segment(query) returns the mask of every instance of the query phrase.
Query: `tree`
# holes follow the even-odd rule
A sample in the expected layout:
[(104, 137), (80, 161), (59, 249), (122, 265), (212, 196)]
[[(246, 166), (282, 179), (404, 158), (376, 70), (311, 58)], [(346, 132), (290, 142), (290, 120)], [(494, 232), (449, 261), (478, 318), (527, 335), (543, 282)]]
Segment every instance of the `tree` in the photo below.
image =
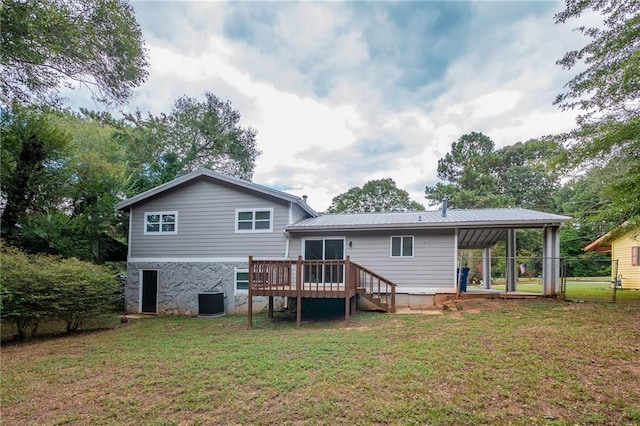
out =
[(495, 159), (494, 142), (484, 134), (477, 132), (473, 132), (461, 136), (458, 140), (452, 143), (450, 152), (438, 161), (437, 175), (440, 179), (450, 183), (446, 184), (439, 182), (433, 186), (427, 186), (425, 190), (426, 197), (431, 205), (436, 205), (446, 196), (451, 207), (462, 208), (473, 208), (495, 206), (500, 203), (496, 198), (497, 188), (497, 181), (492, 171)]
[(451, 152), (438, 161), (438, 177), (447, 183), (439, 182), (433, 186), (427, 186), (425, 190), (426, 197), (432, 205), (438, 204), (446, 195), (451, 206), (457, 208), (477, 208), (519, 206), (523, 207), (553, 209), (549, 202), (549, 195), (559, 187), (559, 172), (551, 169), (556, 157), (565, 151), (557, 142), (533, 140), (508, 146), (496, 151), (492, 140), (481, 133), (474, 132), (463, 136), (452, 144)]
[(620, 121), (637, 115), (640, 106), (636, 101), (640, 99), (640, 57), (637, 53), (640, 49), (640, 4), (635, 0), (566, 0), (566, 9), (555, 15), (556, 23), (564, 23), (570, 19), (576, 18), (590, 9), (603, 14), (603, 24), (601, 28), (580, 26), (578, 30), (590, 38), (591, 42), (581, 49), (568, 52), (557, 63), (567, 70), (584, 61), (587, 68), (580, 72), (566, 84), (568, 91), (557, 96), (555, 103), (563, 109), (580, 109), (582, 113), (578, 120), (579, 124), (588, 122), (592, 118), (598, 119), (603, 118), (602, 113), (615, 117)]
[(103, 263), (107, 257), (107, 248), (103, 245), (112, 237), (124, 237), (127, 233), (121, 233), (119, 226), (119, 216), (113, 208), (124, 190), (126, 182), (126, 153), (114, 136), (115, 127), (78, 114), (55, 112), (47, 115), (49, 122), (68, 134), (68, 140), (65, 167), (67, 180), (58, 193), (61, 203), (45, 210), (34, 211), (22, 218), (20, 229), (21, 236), (20, 246), (30, 252), (43, 252)]
[(334, 197), (330, 206), (327, 211), (329, 213), (358, 213), (377, 212), (410, 211), (419, 211), (424, 210), (424, 206), (410, 199), (407, 191), (397, 188), (395, 181), (390, 178), (367, 181), (362, 188), (358, 187), (350, 188), (347, 192)]
[(564, 148), (556, 141), (538, 140), (533, 139), (523, 143), (521, 142), (507, 146), (496, 152), (494, 163), (499, 193), (504, 197), (506, 205), (548, 210), (555, 210), (554, 198), (549, 196), (559, 191), (561, 172), (555, 165), (556, 159), (565, 153)]
[[(570, 167), (584, 170), (593, 167), (600, 167), (613, 162), (619, 167), (612, 167), (603, 185), (607, 187), (608, 203), (601, 205), (598, 215), (591, 216), (594, 221), (619, 221), (632, 227), (640, 223), (640, 54), (640, 3), (634, 0), (566, 0), (566, 9), (555, 16), (556, 23), (564, 23), (589, 10), (599, 12), (603, 18), (602, 26), (598, 28), (581, 27), (577, 29), (590, 38), (590, 42), (580, 50), (570, 51), (557, 63), (567, 70), (584, 63), (585, 68), (566, 84), (567, 91), (556, 98), (555, 103), (562, 109), (578, 109), (580, 113), (574, 130), (561, 136), (570, 149), (567, 154), (567, 160)], [(617, 231), (621, 233), (626, 230), (622, 227)]]
[(146, 80), (148, 64), (141, 31), (135, 19), (132, 7), (124, 0), (5, 0), (0, 7), (0, 89), (2, 101), (7, 104), (13, 99), (26, 103), (42, 102), (55, 105), (60, 102), (59, 90), (61, 86), (72, 87), (72, 83), (88, 87), (98, 102), (121, 104), (130, 97), (133, 89)]
[(29, 213), (55, 208), (60, 202), (60, 189), (66, 181), (66, 150), (70, 137), (50, 122), (43, 111), (32, 107), (21, 107), (15, 104), (10, 108), (3, 108), (0, 112), (0, 134), (2, 141), (2, 163), (0, 167), (1, 187), (4, 204), (0, 224), (1, 235), (14, 243), (19, 237), (19, 221)]
[(241, 114), (232, 108), (231, 102), (220, 99), (207, 91), (204, 101), (184, 96), (175, 102), (171, 113), (145, 117), (139, 112), (127, 116), (126, 121), (130, 126), (121, 133), (120, 137), (126, 145), (128, 153), (128, 161), (133, 170), (133, 177), (129, 190), (130, 194), (139, 193), (201, 167), (210, 168), (229, 175), (248, 180), (252, 178), (256, 159), (260, 154), (255, 141), (257, 132), (251, 128), (245, 128), (240, 125)]
[(104, 261), (106, 253), (102, 244), (112, 236), (118, 236), (118, 218), (113, 208), (123, 191), (126, 180), (126, 169), (124, 161), (124, 152), (112, 136), (114, 131), (112, 127), (90, 119), (45, 108), (23, 107), (14, 104), (12, 109), (2, 109), (0, 124), (0, 133), (3, 143), (1, 171), (1, 190), (4, 203), (1, 220), (3, 239), (31, 253), (47, 253), (100, 262)]

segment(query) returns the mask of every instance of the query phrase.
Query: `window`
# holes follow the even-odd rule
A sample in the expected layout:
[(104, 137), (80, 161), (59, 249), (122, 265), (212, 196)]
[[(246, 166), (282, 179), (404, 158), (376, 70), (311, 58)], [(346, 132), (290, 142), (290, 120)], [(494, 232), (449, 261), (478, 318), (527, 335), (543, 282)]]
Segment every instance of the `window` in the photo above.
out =
[(251, 209), (247, 210), (241, 209), (236, 209), (236, 232), (272, 232), (272, 223), (273, 209)]
[(249, 281), (249, 274), (248, 270), (243, 269), (239, 269), (235, 268), (234, 287), (234, 293), (239, 293), (243, 294), (248, 293)]
[(639, 266), (640, 264), (640, 246), (633, 246), (635, 247), (631, 247), (632, 252), (631, 255), (631, 265), (634, 266)]
[(149, 213), (145, 213), (145, 227), (144, 234), (177, 234), (177, 224), (178, 212), (151, 212)]
[(392, 236), (391, 239), (391, 257), (413, 257), (413, 236)]

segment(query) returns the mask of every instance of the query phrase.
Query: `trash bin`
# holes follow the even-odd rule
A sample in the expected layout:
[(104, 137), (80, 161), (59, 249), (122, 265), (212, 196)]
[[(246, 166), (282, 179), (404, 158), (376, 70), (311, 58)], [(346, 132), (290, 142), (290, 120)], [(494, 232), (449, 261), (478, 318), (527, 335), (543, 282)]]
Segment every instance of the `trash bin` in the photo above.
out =
[(458, 279), (459, 289), (462, 293), (467, 291), (467, 284), (468, 276), (470, 269), (471, 268), (465, 267), (463, 268), (459, 268), (457, 269)]

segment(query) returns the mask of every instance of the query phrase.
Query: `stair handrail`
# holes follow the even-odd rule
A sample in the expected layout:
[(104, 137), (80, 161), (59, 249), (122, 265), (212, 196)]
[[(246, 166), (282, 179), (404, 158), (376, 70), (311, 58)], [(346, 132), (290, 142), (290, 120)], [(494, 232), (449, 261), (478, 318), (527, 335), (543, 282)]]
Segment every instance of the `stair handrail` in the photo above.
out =
[[(385, 303), (389, 306), (388, 312), (395, 312), (396, 296), (396, 290), (397, 284), (367, 268), (350, 260), (347, 255), (347, 259), (350, 264), (352, 273), (355, 275), (350, 281), (355, 283), (356, 288), (361, 288), (372, 295), (377, 297), (381, 300), (385, 299)], [(369, 276), (369, 287), (367, 290), (367, 283), (362, 283), (363, 273)], [(374, 280), (377, 280), (377, 289), (374, 288)], [(384, 292), (383, 289), (381, 284), (384, 284)]]

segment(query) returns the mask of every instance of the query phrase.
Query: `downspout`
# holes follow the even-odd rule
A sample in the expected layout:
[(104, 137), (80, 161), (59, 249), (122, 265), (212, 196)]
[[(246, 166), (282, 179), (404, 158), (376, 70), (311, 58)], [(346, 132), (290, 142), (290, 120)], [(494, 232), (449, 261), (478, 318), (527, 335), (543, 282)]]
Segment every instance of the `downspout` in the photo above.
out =
[(454, 288), (457, 294), (459, 292), (458, 273), (458, 266), (459, 268), (458, 261), (458, 228), (454, 228), (454, 253), (453, 258), (454, 262), (453, 269), (453, 278)]
[(287, 259), (289, 258), (290, 244), (290, 235), (288, 231), (286, 230), (282, 232), (285, 237), (285, 247), (284, 258)]
[(129, 216), (129, 223), (127, 247), (127, 263), (129, 262), (131, 258), (132, 248), (132, 238), (133, 232), (132, 228), (133, 224), (133, 216), (134, 212), (133, 210), (133, 206), (130, 207)]
[[(285, 237), (285, 249), (284, 258), (287, 259), (289, 258), (290, 242), (290, 235), (288, 231), (284, 229), (283, 233)], [(288, 305), (289, 297), (284, 297), (284, 309), (288, 309), (289, 307)]]

